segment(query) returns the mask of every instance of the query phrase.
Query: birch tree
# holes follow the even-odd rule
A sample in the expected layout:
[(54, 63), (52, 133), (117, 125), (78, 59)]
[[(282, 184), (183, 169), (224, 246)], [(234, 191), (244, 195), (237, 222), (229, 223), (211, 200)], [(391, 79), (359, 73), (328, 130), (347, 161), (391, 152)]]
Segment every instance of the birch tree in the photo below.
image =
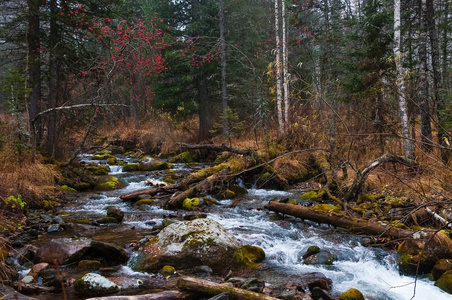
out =
[(399, 107), (399, 111), (401, 124), (401, 128), (403, 143), (403, 152), (405, 157), (410, 159), (414, 159), (414, 146), (410, 138), (409, 121), (407, 103), (405, 95), (405, 81), (404, 77), (403, 56), (401, 49), (401, 18), (400, 13), (401, 9), (401, 4), (400, 0), (394, 0), (394, 48), (393, 50), (396, 67), (396, 95), (398, 99)]
[(281, 53), (280, 49), (281, 45), (280, 31), (279, 18), (279, 0), (275, 0), (275, 38), (276, 42), (275, 57), (275, 61), (274, 65), (276, 73), (276, 83), (277, 105), (278, 122), (279, 128), (280, 135), (284, 135), (284, 126), (282, 106), (282, 87), (281, 64)]

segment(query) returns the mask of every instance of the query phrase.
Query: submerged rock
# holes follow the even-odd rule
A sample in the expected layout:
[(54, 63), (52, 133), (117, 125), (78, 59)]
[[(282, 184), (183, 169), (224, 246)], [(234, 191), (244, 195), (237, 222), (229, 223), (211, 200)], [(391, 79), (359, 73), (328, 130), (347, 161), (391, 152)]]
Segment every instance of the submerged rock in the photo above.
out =
[(173, 265), (176, 269), (193, 268), (202, 265), (207, 265), (213, 269), (216, 273), (225, 273), (237, 263), (235, 253), (242, 246), (241, 242), (223, 228), (220, 224), (213, 220), (207, 219), (196, 219), (192, 221), (185, 221), (171, 224), (166, 227), (154, 238), (149, 241), (145, 246), (145, 250), (137, 260), (135, 268), (141, 271), (157, 271), (166, 265)]
[(452, 271), (452, 259), (440, 259), (435, 265), (432, 270), (432, 275), (434, 280), (437, 280), (443, 274), (448, 271)]

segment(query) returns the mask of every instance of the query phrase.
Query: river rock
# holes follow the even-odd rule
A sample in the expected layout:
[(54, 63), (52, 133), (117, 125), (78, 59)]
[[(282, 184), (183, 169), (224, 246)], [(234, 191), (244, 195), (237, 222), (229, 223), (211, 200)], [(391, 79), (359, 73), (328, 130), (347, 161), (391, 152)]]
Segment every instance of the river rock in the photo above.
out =
[(422, 232), (417, 232), (413, 238), (404, 240), (398, 247), (398, 254), (400, 259), (399, 264), (399, 271), (403, 274), (408, 275), (425, 274), (430, 272), (438, 260), (443, 259), (452, 258), (452, 241), (448, 236), (441, 232), (437, 232), (433, 236)]
[(452, 294), (452, 271), (448, 271), (441, 275), (441, 276), (435, 283), (435, 285), (444, 291), (450, 294)]
[(153, 171), (169, 169), (167, 168), (169, 167), (167, 163), (150, 157), (146, 157), (140, 162), (139, 166), (139, 170), (142, 171)]
[(240, 249), (242, 245), (240, 241), (231, 234), (226, 231), (220, 224), (213, 220), (208, 218), (204, 219), (198, 219), (191, 221), (184, 221), (172, 224), (164, 228), (157, 236), (152, 239), (145, 245), (145, 249), (141, 254), (137, 261), (136, 269), (143, 271), (156, 271), (166, 265), (173, 265), (176, 269), (193, 268), (202, 265), (207, 265), (213, 269), (216, 273), (225, 273), (231, 269), (236, 263), (235, 252)]
[(79, 238), (75, 239), (71, 238), (61, 238), (57, 239), (54, 239), (41, 246), (36, 253), (35, 261), (48, 263), (52, 265), (54, 264), (54, 260), (58, 265), (62, 265), (77, 261), (81, 259), (86, 251), (90, 245), (92, 240), (88, 238)]
[(112, 217), (116, 219), (118, 223), (123, 221), (124, 216), (124, 212), (120, 209), (118, 207), (114, 206), (115, 207), (110, 207), (107, 211), (107, 215), (108, 217)]
[(34, 278), (36, 278), (39, 273), (43, 270), (47, 268), (50, 265), (47, 263), (40, 263), (33, 265), (33, 266), (30, 271), (29, 271), (27, 275), (32, 276)]
[(435, 265), (432, 270), (432, 275), (434, 280), (440, 279), (439, 278), (440, 276), (447, 271), (452, 270), (452, 259), (440, 259)]
[[(315, 254), (309, 255), (305, 258), (304, 259), (304, 263), (308, 265), (331, 265), (333, 264), (334, 256), (329, 252), (325, 250), (319, 250), (319, 252)], [(305, 257), (306, 253), (305, 255), (302, 257)]]
[(312, 273), (307, 273), (303, 274), (298, 278), (300, 279), (302, 283), (304, 288), (308, 287), (311, 292), (312, 292), (315, 287), (319, 287), (323, 290), (329, 290), (331, 289), (332, 281), (330, 278), (326, 277), (323, 273), (319, 272), (310, 272)]
[(104, 265), (111, 266), (125, 263), (129, 257), (125, 250), (115, 245), (98, 241), (94, 241), (88, 238), (61, 238), (59, 239), (54, 239), (48, 242), (39, 248), (36, 254), (35, 261), (48, 263), (53, 265), (55, 260), (58, 265), (63, 265), (81, 260), (86, 257), (92, 259), (97, 259), (103, 262)]
[(109, 294), (119, 291), (121, 288), (110, 280), (98, 274), (92, 273), (87, 273), (75, 281), (74, 288), (78, 293), (90, 296)]
[(339, 300), (365, 300), (364, 296), (363, 295), (359, 290), (352, 288), (343, 293), (339, 296)]

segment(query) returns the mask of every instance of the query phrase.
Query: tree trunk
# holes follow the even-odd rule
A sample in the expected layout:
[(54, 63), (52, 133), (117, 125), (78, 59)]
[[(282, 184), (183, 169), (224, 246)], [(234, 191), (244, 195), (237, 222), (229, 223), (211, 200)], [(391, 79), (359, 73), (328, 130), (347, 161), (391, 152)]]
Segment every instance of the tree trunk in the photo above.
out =
[(414, 159), (414, 145), (411, 140), (409, 122), (408, 111), (405, 92), (405, 84), (403, 62), (403, 53), (401, 50), (401, 34), (400, 7), (401, 5), (400, 0), (394, 0), (394, 42), (395, 40), (394, 49), (394, 57), (396, 66), (397, 80), (396, 78), (397, 95), (399, 106), (399, 110), (401, 122), (401, 127), (403, 143), (403, 152), (405, 156), (410, 159)]
[(32, 135), (33, 153), (35, 150), (37, 145), (41, 143), (42, 137), (42, 130), (41, 119), (36, 117), (41, 109), (41, 73), (40, 69), (41, 65), (40, 56), (40, 50), (41, 46), (40, 37), (40, 28), (39, 5), (40, 1), (36, 0), (27, 0), (28, 10), (28, 29), (27, 40), (28, 54), (28, 81), (31, 91), (30, 95), (29, 116), (30, 128)]
[(290, 123), (289, 122), (290, 100), (289, 95), (290, 97), (289, 90), (289, 79), (288, 60), (287, 37), (286, 14), (285, 4), (285, 0), (282, 0), (281, 4), (282, 16), (282, 43), (283, 75), (284, 100), (284, 133), (287, 134), (288, 127)]
[(275, 2), (274, 10), (275, 16), (275, 38), (276, 42), (275, 57), (275, 61), (274, 66), (276, 73), (276, 84), (277, 106), (277, 111), (279, 130), (280, 134), (284, 136), (284, 122), (283, 118), (282, 97), (282, 87), (281, 64), (281, 55), (280, 50), (281, 46), (279, 18), (279, 0), (274, 0)]
[(202, 73), (198, 75), (197, 79), (198, 85), (199, 107), (199, 137), (200, 141), (208, 139), (210, 135), (210, 130), (212, 126), (212, 122), (210, 108), (209, 97), (207, 85), (207, 77), (205, 72), (201, 71)]
[(435, 101), (438, 120), (438, 125), (437, 132), (438, 141), (441, 147), (441, 156), (444, 163), (447, 163), (450, 157), (451, 151), (449, 144), (450, 136), (445, 127), (446, 125), (446, 105), (444, 100), (440, 93), (441, 87), (441, 75), (439, 69), (439, 55), (438, 34), (435, 21), (435, 13), (433, 0), (426, 0), (426, 17), (431, 49), (431, 54), (433, 77), (433, 92)]
[(193, 295), (186, 293), (178, 291), (164, 291), (158, 293), (148, 294), (129, 296), (124, 295), (122, 296), (111, 296), (99, 297), (89, 298), (86, 300), (170, 300), (189, 299), (193, 299)]
[(221, 64), (221, 80), (222, 102), (223, 117), (222, 124), (223, 136), (229, 139), (229, 131), (228, 108), (227, 88), (226, 75), (226, 52), (225, 29), (225, 15), (224, 0), (219, 0), (219, 8), (220, 30), (220, 42)]
[(180, 290), (186, 291), (198, 295), (212, 296), (227, 292), (231, 294), (233, 299), (249, 299), (276, 300), (279, 298), (276, 298), (262, 294), (242, 289), (233, 287), (229, 285), (217, 283), (203, 279), (184, 276), (178, 281), (177, 286)]
[[(57, 106), (57, 101), (59, 93), (58, 88), (58, 78), (59, 74), (58, 70), (59, 60), (58, 62), (57, 47), (59, 42), (60, 36), (57, 20), (56, 9), (57, 5), (56, 0), (52, 0), (50, 6), (50, 16), (49, 53), (49, 69), (50, 73), (49, 78), (49, 91), (48, 108), (53, 108)], [(47, 155), (55, 158), (55, 147), (57, 126), (56, 117), (56, 111), (50, 111), (47, 120), (47, 130), (46, 147)]]
[(428, 67), (427, 46), (426, 17), (426, 5), (425, 0), (423, 0), (421, 4), (420, 24), (419, 43), (418, 52), (420, 64), (419, 71), (418, 94), (417, 92), (420, 112), (421, 130), (421, 138), (422, 146), (425, 151), (430, 152), (433, 150), (433, 142), (430, 113), (430, 108), (428, 96)]
[(348, 217), (338, 213), (325, 212), (323, 213), (318, 212), (310, 208), (298, 205), (280, 203), (275, 201), (270, 201), (264, 208), (275, 212), (294, 216), (303, 219), (305, 219), (319, 223), (323, 223), (338, 227), (345, 228), (354, 232), (398, 239), (406, 238), (412, 236), (415, 232), (390, 226), (386, 226), (379, 223)]

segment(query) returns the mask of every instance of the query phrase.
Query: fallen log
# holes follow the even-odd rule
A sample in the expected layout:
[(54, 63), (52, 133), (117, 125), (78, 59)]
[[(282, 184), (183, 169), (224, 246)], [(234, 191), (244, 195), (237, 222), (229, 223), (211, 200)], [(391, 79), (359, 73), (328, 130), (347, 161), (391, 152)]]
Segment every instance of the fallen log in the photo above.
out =
[(395, 239), (404, 239), (412, 236), (416, 232), (382, 224), (374, 221), (374, 222), (361, 219), (353, 218), (340, 214), (326, 213), (320, 213), (307, 207), (297, 205), (281, 203), (275, 201), (271, 201), (263, 208), (276, 212), (294, 216), (303, 219), (305, 219), (319, 223), (323, 223), (347, 229), (359, 233), (363, 233), (383, 237), (389, 237)]
[(272, 300), (276, 300), (279, 298), (276, 298), (262, 294), (242, 289), (233, 287), (228, 285), (217, 283), (203, 279), (183, 276), (179, 281), (178, 279), (177, 286), (179, 289), (190, 293), (194, 293), (204, 295), (208, 295), (212, 296), (227, 292), (231, 293), (234, 299), (241, 299)]
[(173, 192), (178, 190), (178, 185), (173, 184), (171, 185), (163, 186), (159, 187), (155, 187), (148, 189), (140, 190), (136, 191), (126, 194), (121, 195), (120, 198), (125, 201), (133, 201), (138, 199), (142, 195), (147, 195), (151, 196), (155, 195), (159, 193), (173, 193)]
[(136, 295), (130, 296), (110, 296), (90, 298), (86, 299), (87, 300), (171, 300), (188, 299), (192, 299), (192, 296), (190, 294), (178, 291), (165, 291), (163, 292), (156, 293), (150, 294)]

